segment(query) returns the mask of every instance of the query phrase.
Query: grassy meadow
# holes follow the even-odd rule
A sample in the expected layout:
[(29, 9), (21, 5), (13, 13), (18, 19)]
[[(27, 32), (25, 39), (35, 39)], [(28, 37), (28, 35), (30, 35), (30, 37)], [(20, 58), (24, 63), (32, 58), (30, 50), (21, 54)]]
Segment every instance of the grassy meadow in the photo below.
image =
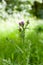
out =
[[(32, 23), (30, 18), (30, 24), (28, 26), (29, 29), (27, 29), (25, 30), (25, 39), (24, 39), (24, 44), (20, 35), (20, 33), (18, 29), (19, 27), (18, 25), (20, 24), (12, 22), (11, 23), (10, 22), (8, 23), (8, 22), (3, 22), (3, 23), (1, 22), (1, 24), (0, 24), (0, 65), (43, 65), (43, 30), (40, 30), (43, 29), (43, 24), (41, 23), (40, 25), (39, 23), (36, 22), (37, 20), (35, 22), (32, 20), (33, 22)], [(9, 24), (7, 25), (7, 24)], [(42, 28), (40, 29), (40, 28)], [(40, 21), (39, 21), (40, 22)], [(35, 22), (36, 22), (36, 23)]]
[[(19, 0), (15, 0), (13, 0), (15, 2), (13, 3), (12, 0), (10, 1), (11, 0), (8, 1), (9, 0), (1, 0), (4, 2), (0, 3), (0, 65), (43, 65), (43, 19), (39, 19), (41, 18), (36, 18), (36, 16), (31, 15), (30, 11), (32, 8), (31, 6), (35, 0), (21, 0), (20, 1), (22, 2), (20, 2), (19, 1)], [(40, 15), (42, 15), (42, 17), (43, 18), (43, 14), (42, 14), (43, 12), (43, 6), (41, 11), (41, 8), (40, 10), (41, 7), (37, 8), (39, 9), (38, 13), (35, 11), (34, 9), (33, 12), (35, 13), (36, 15), (36, 13)], [(36, 1), (37, 4), (38, 2), (38, 5), (41, 5), (42, 0), (37, 0)], [(11, 11), (9, 12), (10, 9), (8, 8), (13, 8), (11, 9), (13, 10), (13, 14)], [(7, 8), (9, 9), (7, 13), (7, 11), (6, 6), (7, 6), (8, 6)], [(17, 6), (20, 5), (17, 3), (19, 3), (21, 4), (21, 6)], [(25, 24), (27, 27), (28, 28), (23, 28), (25, 27)], [(5, 1), (7, 1), (8, 5), (7, 3), (7, 5), (6, 4)], [(11, 6), (12, 3), (14, 6), (12, 7)], [(21, 23), (21, 20), (23, 25), (21, 25), (20, 21)], [(35, 8), (33, 5), (33, 9)], [(26, 22), (28, 23), (29, 24), (26, 24)], [(41, 2), (39, 3), (38, 1), (39, 1)], [(15, 7), (14, 10), (13, 7), (14, 7)], [(28, 2), (28, 1), (29, 1), (29, 5)], [(29, 21), (29, 23), (27, 22), (28, 21)], [(23, 4), (21, 3), (25, 3)], [(10, 7), (9, 5), (10, 3)], [(17, 7), (17, 11), (16, 9)], [(6, 8), (6, 12), (5, 10)], [(34, 4), (35, 6), (35, 3)], [(16, 4), (16, 7), (15, 5)]]

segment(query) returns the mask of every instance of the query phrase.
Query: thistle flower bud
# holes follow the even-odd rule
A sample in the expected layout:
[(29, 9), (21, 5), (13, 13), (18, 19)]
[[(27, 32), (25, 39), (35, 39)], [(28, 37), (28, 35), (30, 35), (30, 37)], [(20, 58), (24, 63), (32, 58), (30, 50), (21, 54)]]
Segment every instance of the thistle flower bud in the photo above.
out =
[(29, 24), (29, 20), (28, 19), (26, 23)]
[(21, 22), (21, 23), (24, 27), (24, 22), (22, 21)]
[(24, 25), (24, 21), (22, 21), (18, 24), (23, 27)]
[(19, 32), (23, 31), (22, 30), (19, 26)]
[(21, 26), (21, 22), (19, 22), (19, 26)]

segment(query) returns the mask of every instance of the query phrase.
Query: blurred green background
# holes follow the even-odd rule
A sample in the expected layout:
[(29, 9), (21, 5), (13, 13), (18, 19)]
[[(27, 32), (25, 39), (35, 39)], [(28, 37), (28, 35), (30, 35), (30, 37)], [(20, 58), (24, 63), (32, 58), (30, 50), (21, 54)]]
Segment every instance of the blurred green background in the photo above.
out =
[[(0, 0), (0, 65), (43, 65), (43, 0)], [(19, 22), (24, 21), (25, 25), (28, 19), (29, 21), (28, 29), (25, 30), (25, 36), (24, 43), (22, 42), (23, 36), (21, 39), (20, 33), (18, 29), (19, 29)]]

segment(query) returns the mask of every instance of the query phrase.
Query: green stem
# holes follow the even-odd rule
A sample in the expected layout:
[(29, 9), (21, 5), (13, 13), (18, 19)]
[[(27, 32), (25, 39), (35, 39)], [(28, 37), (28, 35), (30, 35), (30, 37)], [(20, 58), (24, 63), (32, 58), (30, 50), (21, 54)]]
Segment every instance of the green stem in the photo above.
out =
[(23, 38), (23, 42), (24, 44), (25, 36), (25, 29), (23, 27), (22, 35), (23, 33), (22, 40)]

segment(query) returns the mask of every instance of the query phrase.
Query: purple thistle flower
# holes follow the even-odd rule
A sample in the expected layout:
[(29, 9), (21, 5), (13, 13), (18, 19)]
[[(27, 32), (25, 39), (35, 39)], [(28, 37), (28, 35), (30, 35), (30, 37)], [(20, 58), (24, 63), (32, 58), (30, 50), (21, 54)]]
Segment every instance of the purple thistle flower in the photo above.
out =
[(20, 26), (24, 26), (24, 21), (22, 21), (20, 22), (19, 23)]
[(21, 21), (21, 23), (24, 27), (24, 21)]

